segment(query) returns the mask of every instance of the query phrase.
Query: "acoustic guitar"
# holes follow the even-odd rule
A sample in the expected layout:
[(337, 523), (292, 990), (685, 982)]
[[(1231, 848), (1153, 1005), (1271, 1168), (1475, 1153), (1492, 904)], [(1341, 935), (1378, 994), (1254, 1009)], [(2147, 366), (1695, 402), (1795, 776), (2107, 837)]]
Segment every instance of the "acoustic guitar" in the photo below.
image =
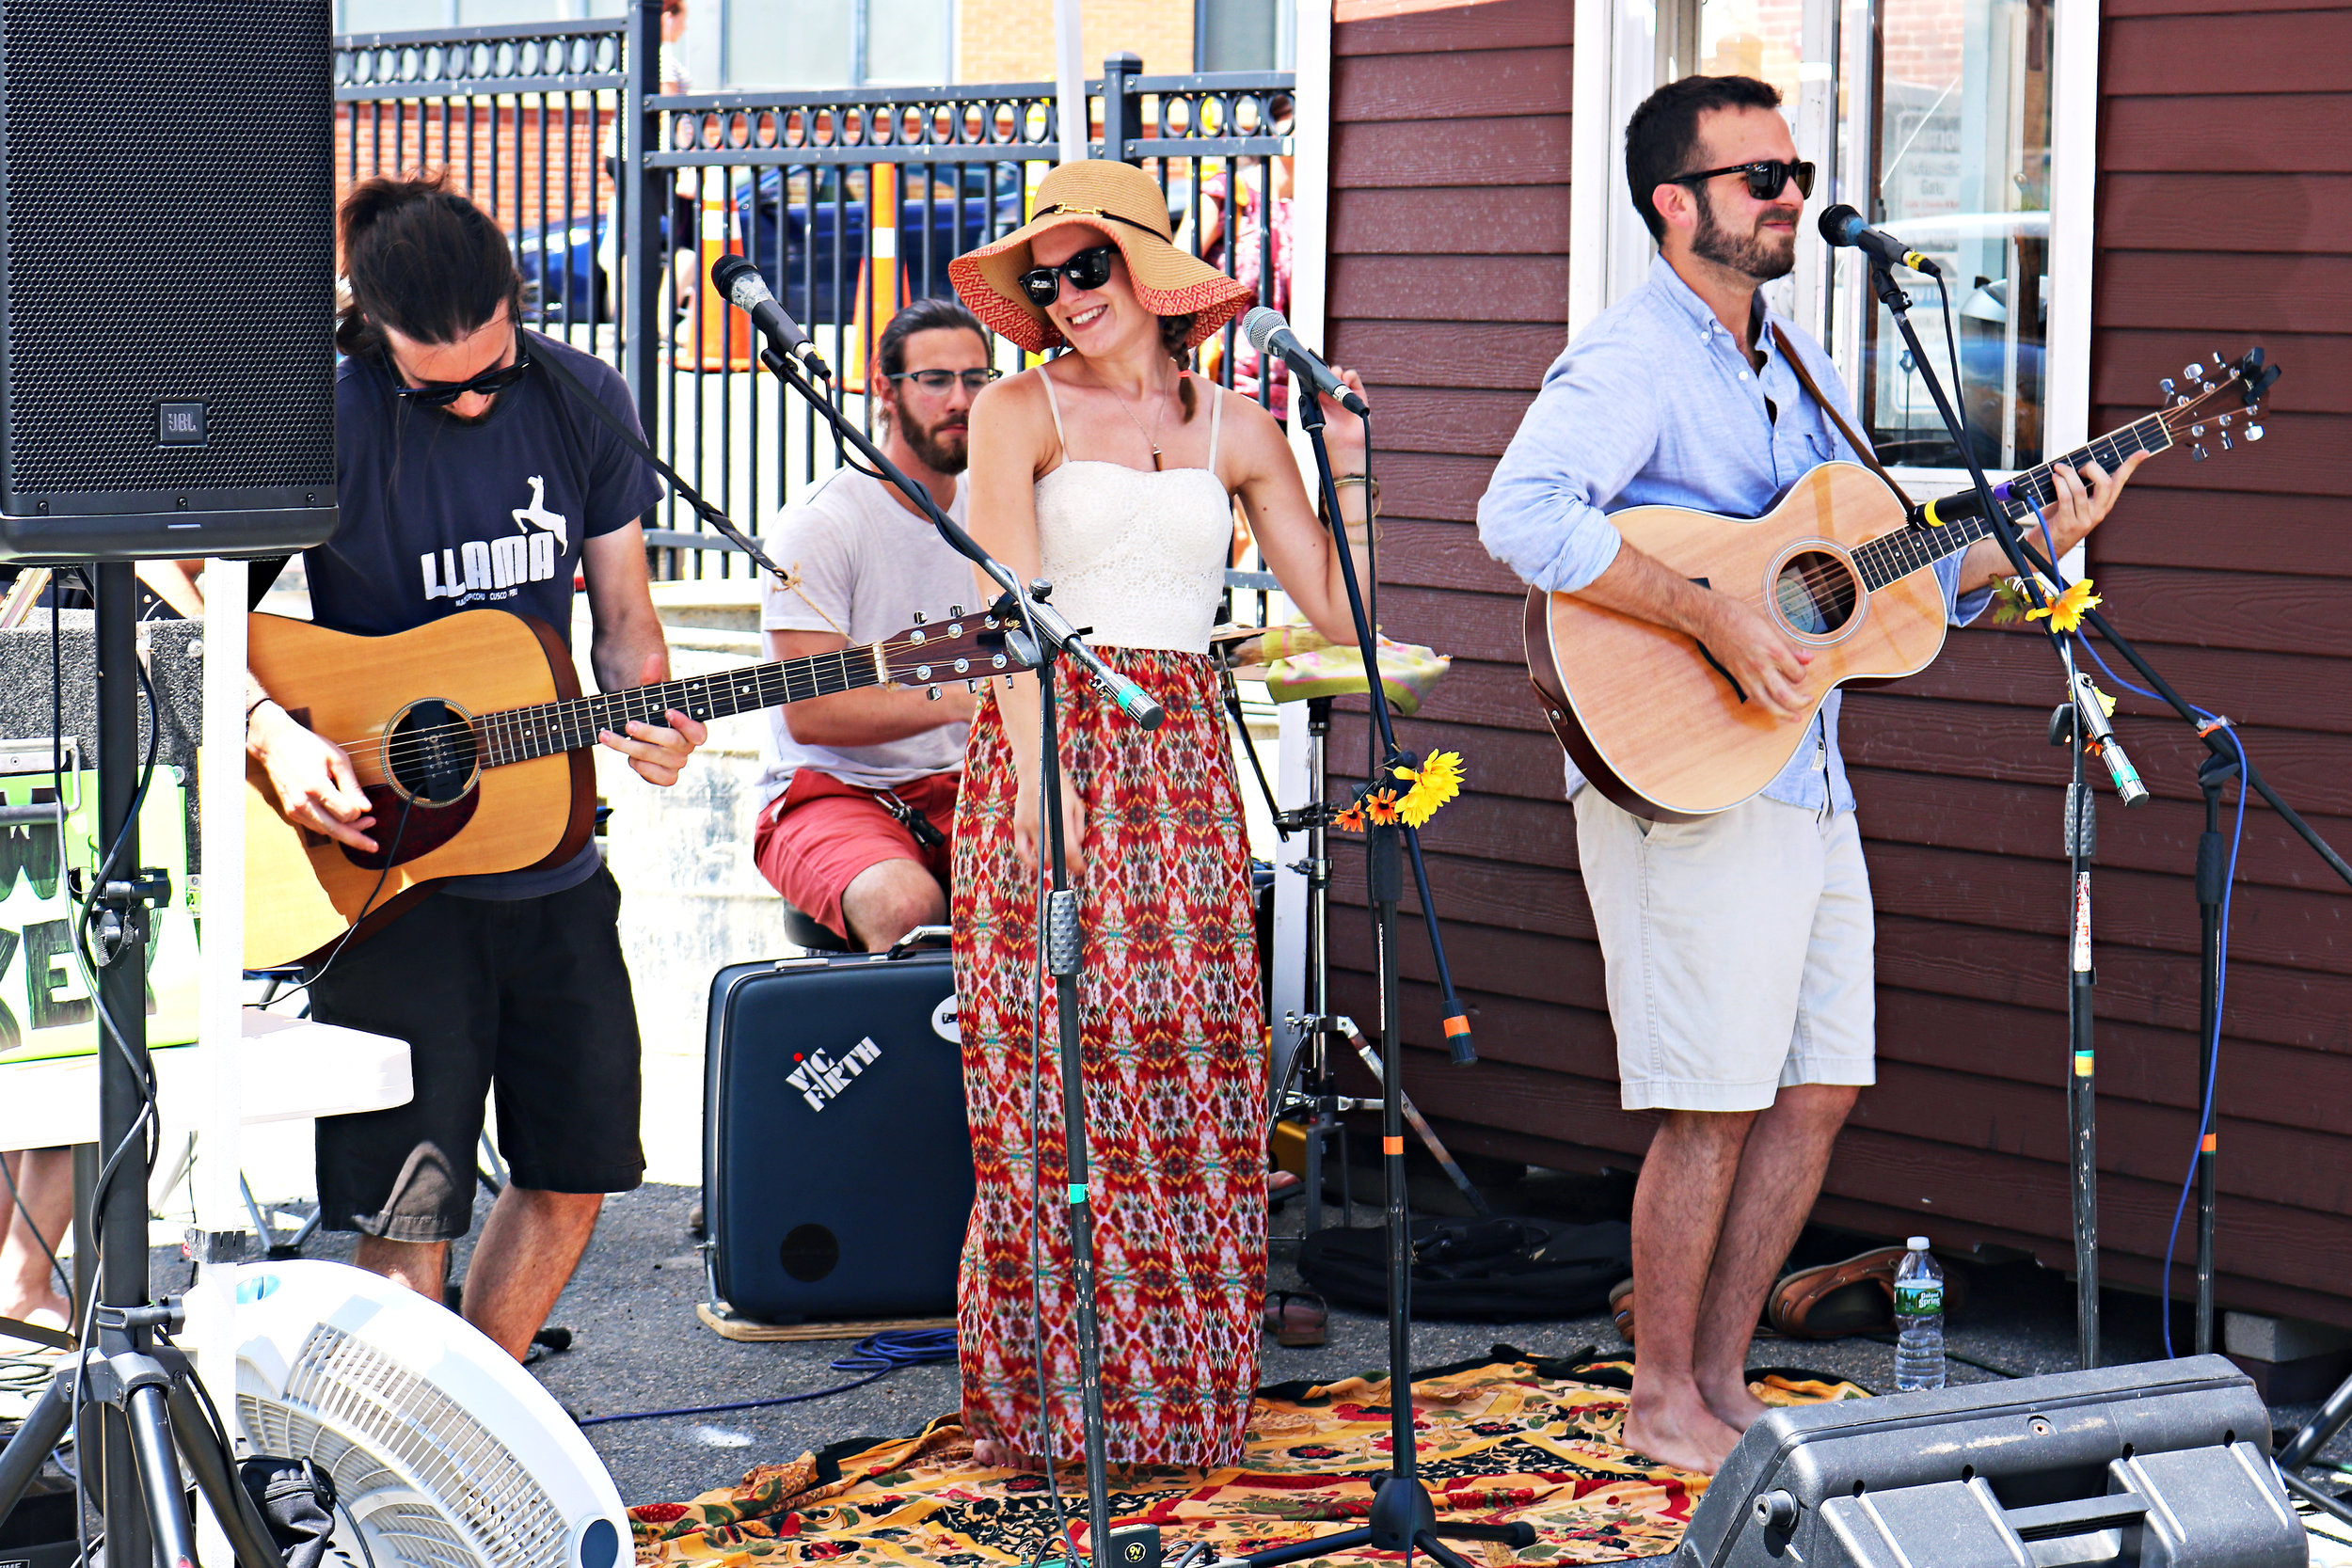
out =
[(591, 751), (600, 731), (622, 733), (630, 719), (659, 724), (673, 708), (703, 721), (869, 686), (939, 687), (949, 680), (973, 681), (1014, 669), (998, 619), (952, 608), (944, 622), (922, 623), (877, 642), (630, 689), (582, 696), (571, 655), (553, 628), (540, 620), (498, 610), (466, 610), (398, 635), (352, 636), (271, 614), (250, 618), (249, 665), (261, 682), (298, 721), (347, 752), (372, 809), (376, 853), (365, 853), (289, 820), (259, 765), (247, 762), (246, 967), (263, 970), (316, 958), (345, 939), (359, 941), (443, 879), (558, 865), (578, 854), (592, 833), (596, 797)]
[[(1765, 788), (1791, 760), (1829, 692), (1847, 682), (1898, 678), (1922, 671), (1940, 652), (1947, 627), (1942, 591), (1931, 566), (1993, 533), (1971, 492), (1928, 504), (1915, 518), (1888, 482), (1852, 462), (1829, 462), (1805, 473), (1762, 516), (1745, 520), (1667, 505), (1630, 507), (1609, 517), (1627, 541), (1700, 585), (1740, 597), (1814, 656), (1800, 684), (1807, 704), (1801, 717), (1784, 721), (1764, 711), (1695, 639), (1565, 594), (1531, 590), (1526, 602), (1525, 650), (1535, 695), (1555, 735), (1584, 777), (1623, 810), (1657, 822), (1689, 821), (1733, 808)], [(2209, 438), (2224, 449), (2262, 437), (2258, 399), (2279, 373), (2256, 348), (2234, 365), (2188, 366), (2185, 390), (2166, 379), (2167, 407), (1994, 488), (2004, 521), (2031, 527), (2032, 507), (2054, 501), (2053, 467), (2095, 461), (2109, 473), (2133, 452), (2161, 452), (2185, 435), (2201, 461)]]

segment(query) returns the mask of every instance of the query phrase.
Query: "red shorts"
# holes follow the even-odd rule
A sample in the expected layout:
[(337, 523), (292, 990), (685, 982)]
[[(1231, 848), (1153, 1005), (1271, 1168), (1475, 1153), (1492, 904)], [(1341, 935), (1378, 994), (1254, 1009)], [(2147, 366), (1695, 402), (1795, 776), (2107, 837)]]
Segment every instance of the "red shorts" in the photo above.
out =
[(923, 814), (948, 842), (927, 849), (890, 813), (875, 792), (805, 767), (796, 771), (788, 788), (761, 810), (755, 832), (755, 858), (760, 872), (792, 906), (848, 939), (841, 900), (849, 885), (867, 868), (891, 859), (910, 860), (925, 866), (946, 890), (949, 885), (952, 836), (961, 772), (937, 773), (895, 787), (893, 794)]

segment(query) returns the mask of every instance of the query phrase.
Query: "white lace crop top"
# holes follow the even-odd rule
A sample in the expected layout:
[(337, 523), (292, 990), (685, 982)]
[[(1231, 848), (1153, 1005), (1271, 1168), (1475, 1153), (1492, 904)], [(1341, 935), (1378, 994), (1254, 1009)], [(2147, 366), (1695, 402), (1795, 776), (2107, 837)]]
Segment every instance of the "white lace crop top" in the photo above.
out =
[(1231, 498), (1215, 470), (1224, 397), (1208, 382), (1212, 410), (1208, 467), (1143, 471), (1115, 462), (1073, 458), (1068, 451), (1050, 374), (1041, 372), (1064, 461), (1036, 483), (1035, 500), (1041, 573), (1053, 585), (1052, 604), (1075, 626), (1092, 628), (1088, 641), (1096, 646), (1205, 653), (1221, 597), (1233, 531)]

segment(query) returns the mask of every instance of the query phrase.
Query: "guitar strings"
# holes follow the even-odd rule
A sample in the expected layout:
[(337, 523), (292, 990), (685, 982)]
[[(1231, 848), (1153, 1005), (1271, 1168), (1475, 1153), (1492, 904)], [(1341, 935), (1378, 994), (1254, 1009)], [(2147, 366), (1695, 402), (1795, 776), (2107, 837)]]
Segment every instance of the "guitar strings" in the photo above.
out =
[[(644, 701), (643, 694), (651, 691), (674, 692), (683, 700), (687, 689), (700, 684), (707, 690), (711, 680), (735, 681), (750, 671), (767, 671), (771, 675), (784, 673), (784, 665), (810, 665), (818, 660), (869, 653), (878, 647), (887, 655), (925, 645), (911, 637), (902, 636), (816, 655), (660, 683), (653, 686), (532, 705), (473, 717), (449, 727), (469, 730), (476, 738), (477, 752), (491, 736), (488, 726), (512, 715), (580, 704), (584, 709), (597, 704), (617, 705), (625, 715), (630, 701)], [(357, 761), (372, 757), (388, 774), (395, 765), (413, 762), (445, 739), (446, 729), (397, 736), (381, 734), (363, 739), (331, 741)], [(664, 702), (662, 711), (683, 707), (680, 702)]]

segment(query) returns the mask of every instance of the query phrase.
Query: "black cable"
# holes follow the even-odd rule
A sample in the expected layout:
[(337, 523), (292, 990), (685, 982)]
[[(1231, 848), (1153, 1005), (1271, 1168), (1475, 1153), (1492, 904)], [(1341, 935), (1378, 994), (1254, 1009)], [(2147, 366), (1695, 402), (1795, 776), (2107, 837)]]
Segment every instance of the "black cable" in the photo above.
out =
[(883, 1332), (859, 1340), (848, 1354), (831, 1363), (832, 1370), (864, 1371), (867, 1374), (844, 1384), (803, 1393), (708, 1405), (632, 1412), (577, 1418), (580, 1428), (664, 1418), (725, 1413), (806, 1402), (841, 1394), (870, 1384), (900, 1368), (937, 1363), (956, 1356), (956, 1330), (949, 1329)]

